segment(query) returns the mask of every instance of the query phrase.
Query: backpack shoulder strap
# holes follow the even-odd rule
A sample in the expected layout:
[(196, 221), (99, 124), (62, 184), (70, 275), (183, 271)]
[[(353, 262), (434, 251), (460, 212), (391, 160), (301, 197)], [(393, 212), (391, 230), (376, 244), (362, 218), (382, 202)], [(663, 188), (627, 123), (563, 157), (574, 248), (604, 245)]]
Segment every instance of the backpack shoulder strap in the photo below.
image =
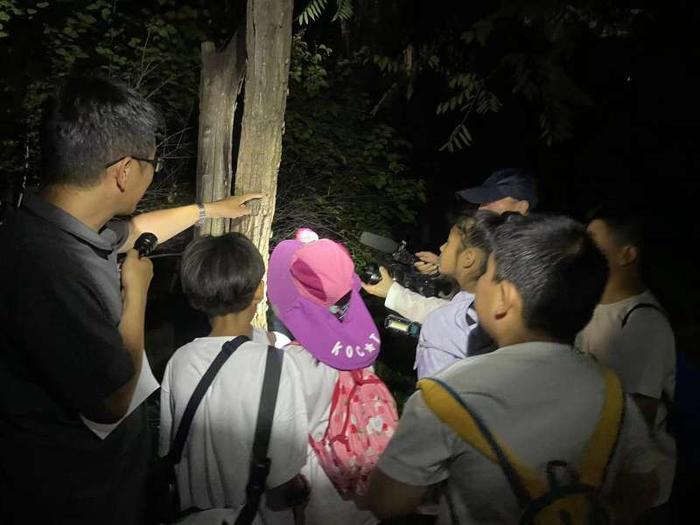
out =
[(267, 456), (282, 367), (283, 351), (272, 346), (268, 346), (267, 356), (254, 437), (251, 465), (246, 492), (246, 502), (236, 520), (235, 525), (247, 525), (253, 522), (259, 506), (261, 497), (266, 487), (266, 481), (270, 468), (270, 460)]
[(179, 464), (192, 421), (197, 410), (203, 398), (214, 379), (223, 365), (232, 354), (240, 345), (249, 340), (247, 336), (239, 336), (234, 339), (226, 342), (195, 388), (189, 400), (177, 429), (175, 437), (167, 457), (172, 465)]
[(418, 387), (427, 406), (439, 419), (454, 431), (466, 442), (493, 462), (499, 464), (507, 478), (519, 503), (523, 507), (530, 501), (539, 497), (547, 492), (547, 487), (539, 476), (519, 461), (506, 445), (493, 435), (478, 414), (468, 407), (467, 403), (446, 383), (436, 378), (423, 378), (418, 383)]
[(663, 316), (667, 318), (667, 314), (662, 308), (657, 305), (653, 303), (638, 303), (631, 308), (625, 315), (621, 324), (623, 328), (626, 325), (632, 313), (639, 309), (648, 308), (656, 310), (662, 314)]
[[(652, 303), (638, 303), (631, 308), (625, 315), (621, 323), (622, 328), (624, 328), (628, 321), (632, 313), (639, 309), (648, 308), (656, 310), (670, 322), (667, 312), (663, 308), (656, 304)], [(673, 404), (672, 395), (665, 390), (662, 390), (661, 396), (661, 400), (666, 406), (668, 411), (670, 411)]]
[(256, 425), (253, 452), (253, 456), (254, 462), (260, 462), (266, 460), (270, 438), (273, 419), (282, 367), (283, 351), (273, 346), (268, 346), (268, 351)]
[[(510, 450), (492, 434), (480, 418), (449, 385), (435, 378), (424, 378), (418, 382), (418, 386), (427, 405), (439, 419), (453, 430), (466, 442), (502, 468), (521, 506), (546, 494), (549, 489), (538, 475), (520, 462)], [(619, 379), (611, 370), (604, 369), (605, 395), (601, 415), (585, 450), (580, 474), (582, 482), (594, 488), (602, 485), (612, 453), (617, 443), (624, 411), (624, 396)]]
[(597, 488), (603, 484), (609, 463), (618, 441), (624, 414), (624, 396), (619, 378), (611, 369), (603, 369), (605, 386), (604, 393), (604, 400), (600, 416), (592, 435), (587, 444), (581, 461), (580, 474), (581, 480), (584, 484)]

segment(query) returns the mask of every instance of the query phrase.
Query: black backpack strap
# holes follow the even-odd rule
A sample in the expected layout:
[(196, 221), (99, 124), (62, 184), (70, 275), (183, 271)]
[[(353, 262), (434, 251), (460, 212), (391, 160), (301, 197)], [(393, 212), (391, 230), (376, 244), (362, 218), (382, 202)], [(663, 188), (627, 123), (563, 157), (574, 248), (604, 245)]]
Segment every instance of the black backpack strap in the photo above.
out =
[(471, 303), (467, 309), (465, 315), (466, 321), (468, 326), (470, 327), (476, 324), (477, 322), (470, 314), (469, 310), (473, 308), (474, 303)]
[(653, 303), (639, 303), (635, 305), (627, 312), (622, 321), (622, 328), (626, 325), (632, 313), (638, 309), (649, 308), (656, 310), (662, 314), (663, 316), (667, 318), (666, 312), (661, 308), (657, 305)]
[(467, 354), (468, 357), (489, 353), (496, 350), (496, 347), (491, 337), (484, 330), (481, 325), (476, 324), (476, 325), (472, 327), (468, 335)]
[(192, 421), (197, 410), (204, 396), (215, 377), (223, 365), (236, 349), (243, 343), (250, 340), (245, 336), (239, 336), (234, 339), (226, 342), (199, 382), (189, 400), (182, 417), (175, 436), (167, 456), (168, 461), (174, 466), (180, 462), (182, 454)]
[[(661, 314), (668, 320), (668, 316), (664, 309), (658, 305), (653, 303), (638, 303), (631, 308), (626, 314), (623, 319), (621, 324), (623, 328), (624, 328), (633, 312), (639, 309), (648, 308), (653, 309), (657, 311)], [(660, 401), (665, 404), (668, 412), (670, 413), (673, 403), (670, 394), (666, 390), (662, 390), (661, 397)]]
[(283, 351), (269, 345), (267, 356), (265, 371), (258, 412), (255, 433), (251, 465), (248, 483), (246, 487), (246, 503), (236, 519), (235, 525), (248, 525), (252, 523), (257, 513), (261, 497), (265, 490), (267, 477), (270, 469), (270, 460), (267, 455), (282, 366)]

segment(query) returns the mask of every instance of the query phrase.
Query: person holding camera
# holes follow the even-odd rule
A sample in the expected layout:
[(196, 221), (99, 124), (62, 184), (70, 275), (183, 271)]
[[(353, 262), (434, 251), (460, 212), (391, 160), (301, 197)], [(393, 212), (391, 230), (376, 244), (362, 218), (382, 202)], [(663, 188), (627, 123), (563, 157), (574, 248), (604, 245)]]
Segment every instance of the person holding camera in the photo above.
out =
[(476, 289), (476, 308), (482, 325), (499, 346), (494, 352), (464, 360), (419, 383), (419, 390), (407, 400), (397, 431), (370, 478), (369, 505), (378, 517), (386, 519), (407, 514), (422, 504), (434, 486), (444, 487), (445, 495), (440, 501), (439, 523), (472, 524), (633, 522), (638, 513), (653, 503), (658, 489), (656, 460), (642, 416), (631, 399), (625, 399), (616, 376), (574, 349), (573, 343), (577, 333), (587, 324), (605, 287), (608, 264), (582, 225), (566, 217), (532, 216), (496, 227), (492, 236), (492, 253)]
[[(479, 186), (468, 188), (460, 191), (456, 194), (466, 201), (478, 205), (480, 210), (489, 211), (501, 214), (505, 212), (514, 212), (525, 215), (537, 206), (537, 184), (534, 174), (529, 170), (518, 168), (510, 168), (496, 171)], [(375, 296), (385, 298), (385, 306), (413, 322), (423, 323), (428, 314), (440, 307), (449, 304), (449, 300), (437, 297), (425, 297), (402, 286), (393, 280), (386, 268), (380, 267), (381, 279), (377, 284), (363, 284), (364, 290)], [(420, 272), (431, 275), (439, 274), (440, 257), (432, 252), (422, 251), (415, 254), (419, 260), (414, 264)]]
[(479, 211), (472, 216), (465, 216), (458, 220), (450, 231), (448, 239), (440, 248), (439, 270), (441, 275), (449, 276), (457, 282), (460, 290), (449, 303), (436, 309), (427, 316), (420, 332), (416, 353), (415, 367), (418, 379), (430, 376), (468, 356), (486, 353), (494, 349), (490, 337), (479, 327), (477, 315), (474, 306), (476, 284), (486, 269), (486, 263), (491, 252), (489, 237), (491, 231), (507, 219), (493, 212)]
[[(147, 294), (153, 266), (132, 248), (142, 232), (151, 232), (162, 242), (196, 223), (202, 216), (235, 218), (249, 213), (244, 202), (261, 195), (244, 195), (198, 207), (193, 205), (139, 215), (128, 221), (112, 221), (114, 216), (132, 214), (161, 164), (156, 154), (156, 135), (159, 119), (155, 108), (136, 91), (110, 80), (88, 77), (68, 78), (46, 111), (41, 137), (44, 166), (41, 192), (27, 196), (0, 227), (3, 254), (0, 263), (0, 324), (4, 327), (0, 340), (0, 520), (4, 524), (46, 522), (57, 524), (134, 524), (142, 522), (147, 466), (152, 455), (145, 406), (130, 406), (144, 364), (144, 322)], [(111, 430), (102, 440), (85, 422), (110, 425)], [(127, 253), (119, 274), (116, 254)]]

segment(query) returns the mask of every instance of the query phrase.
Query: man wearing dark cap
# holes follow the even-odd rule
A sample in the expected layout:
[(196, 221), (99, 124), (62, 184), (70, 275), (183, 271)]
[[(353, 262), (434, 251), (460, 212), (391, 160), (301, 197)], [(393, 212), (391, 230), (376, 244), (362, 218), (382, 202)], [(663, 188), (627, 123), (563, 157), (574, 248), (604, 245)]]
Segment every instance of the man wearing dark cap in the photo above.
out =
[[(479, 205), (478, 209), (492, 211), (500, 214), (506, 212), (516, 212), (525, 215), (537, 205), (537, 186), (534, 171), (522, 168), (506, 168), (494, 172), (480, 185), (459, 191), (455, 194), (467, 202)], [(382, 270), (383, 279), (375, 285), (363, 285), (364, 290), (373, 295), (386, 298), (385, 306), (390, 309), (413, 321), (422, 322), (428, 314), (449, 301), (438, 298), (426, 298), (401, 286), (390, 278), (387, 271)], [(419, 260), (415, 265), (420, 272), (427, 274), (438, 274), (439, 256), (431, 252), (423, 251), (415, 253)]]
[(537, 205), (537, 187), (534, 175), (530, 170), (515, 168), (509, 168), (496, 171), (479, 186), (465, 189), (457, 192), (458, 196), (471, 203), (479, 204), (479, 209), (489, 210), (499, 213), (510, 211), (526, 214)]
[[(500, 214), (506, 212), (515, 212), (525, 215), (537, 206), (537, 185), (533, 170), (520, 168), (508, 168), (494, 171), (481, 185), (458, 191), (456, 195), (469, 203), (478, 204), (478, 209), (492, 211)], [(432, 274), (437, 273), (438, 265), (438, 255), (431, 252), (419, 252), (415, 254), (420, 260), (415, 266), (423, 273)]]

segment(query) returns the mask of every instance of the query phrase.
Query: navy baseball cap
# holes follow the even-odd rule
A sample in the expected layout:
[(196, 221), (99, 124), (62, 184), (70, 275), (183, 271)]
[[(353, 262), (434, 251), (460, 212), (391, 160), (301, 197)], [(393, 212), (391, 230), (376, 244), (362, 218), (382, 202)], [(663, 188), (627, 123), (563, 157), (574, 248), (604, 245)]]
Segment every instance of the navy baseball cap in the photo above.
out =
[(457, 195), (469, 202), (477, 204), (483, 204), (493, 202), (508, 197), (518, 200), (524, 200), (528, 201), (531, 209), (537, 206), (537, 184), (533, 171), (519, 168), (510, 168), (496, 171), (487, 178), (481, 185), (459, 191)]

